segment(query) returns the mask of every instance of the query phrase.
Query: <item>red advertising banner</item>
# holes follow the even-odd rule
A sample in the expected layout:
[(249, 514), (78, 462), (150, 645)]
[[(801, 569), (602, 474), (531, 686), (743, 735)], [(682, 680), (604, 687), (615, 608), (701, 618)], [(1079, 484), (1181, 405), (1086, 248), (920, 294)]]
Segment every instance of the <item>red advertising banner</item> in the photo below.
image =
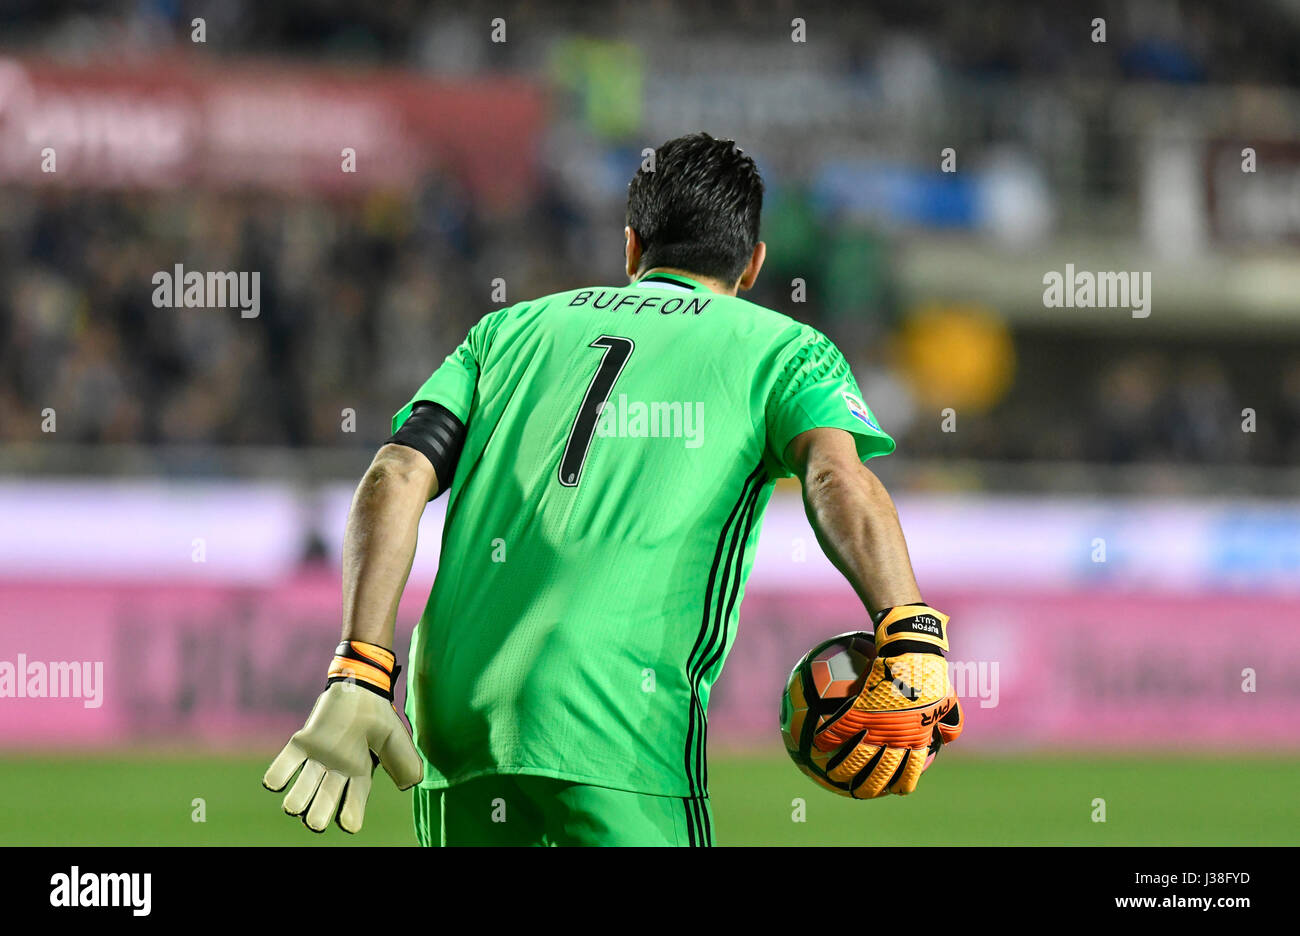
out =
[[(1268, 597), (1098, 589), (1059, 591), (934, 591), (926, 598), (951, 615), (949, 670), (967, 718), (962, 748), (1159, 749), (1207, 754), (1226, 749), (1300, 749), (1294, 718), (1300, 717), (1300, 603)], [(863, 628), (861, 607), (846, 587), (844, 594), (749, 594), (744, 601), (740, 634), (710, 703), (711, 739), (726, 743), (757, 743), (775, 731), (777, 695), (794, 661), (826, 635)]]
[(0, 182), (98, 187), (174, 187), (193, 184), (221, 187), (316, 189), (340, 194), (410, 187), (424, 172), (442, 168), (489, 204), (509, 204), (533, 184), (536, 145), (543, 122), (543, 94), (535, 85), (516, 79), (430, 80), (407, 72), (289, 67), (258, 62), (209, 62), (179, 59), (135, 65), (72, 67), (0, 57)]
[[(1256, 598), (1081, 591), (1021, 594), (953, 593), (930, 597), (953, 615), (952, 678), (968, 715), (963, 746), (970, 750), (1030, 748), (1181, 750), (1202, 753), (1232, 749), (1295, 749), (1300, 738), (1300, 605)], [(335, 575), (321, 573), (267, 586), (71, 584), (0, 584), (0, 748), (160, 745), (229, 748), (271, 744), (299, 726), (318, 692), (338, 630), (340, 592)], [(739, 637), (709, 704), (711, 744), (776, 746), (778, 697), (792, 663), (820, 638), (862, 627), (860, 607), (845, 585), (842, 593), (752, 592), (744, 599)], [(399, 655), (424, 602), (425, 588), (411, 587), (399, 613)]]

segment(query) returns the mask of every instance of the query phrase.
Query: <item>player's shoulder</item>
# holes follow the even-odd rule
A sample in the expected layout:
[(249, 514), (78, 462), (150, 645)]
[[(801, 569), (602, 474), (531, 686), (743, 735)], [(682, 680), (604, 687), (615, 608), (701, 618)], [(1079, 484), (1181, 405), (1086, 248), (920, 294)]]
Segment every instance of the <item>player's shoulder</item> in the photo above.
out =
[(737, 321), (746, 323), (741, 338), (751, 344), (764, 347), (763, 359), (768, 368), (773, 368), (778, 372), (824, 360), (833, 360), (843, 357), (833, 341), (817, 328), (787, 314), (740, 297), (727, 297)]
[(773, 334), (790, 340), (813, 341), (821, 341), (826, 340), (825, 336), (814, 327), (787, 314), (738, 296), (727, 298), (729, 302), (734, 304), (737, 311), (759, 327)]

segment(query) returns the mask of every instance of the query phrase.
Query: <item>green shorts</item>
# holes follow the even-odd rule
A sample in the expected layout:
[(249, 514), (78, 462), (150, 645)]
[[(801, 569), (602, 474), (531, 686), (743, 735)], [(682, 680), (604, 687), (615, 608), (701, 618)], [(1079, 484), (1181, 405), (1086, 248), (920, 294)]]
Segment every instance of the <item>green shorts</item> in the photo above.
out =
[(414, 789), (414, 813), (417, 838), (422, 846), (675, 846), (712, 845), (713, 820), (707, 797), (689, 799), (634, 793), (541, 777), (521, 775), (496, 775), (472, 779), (445, 789)]

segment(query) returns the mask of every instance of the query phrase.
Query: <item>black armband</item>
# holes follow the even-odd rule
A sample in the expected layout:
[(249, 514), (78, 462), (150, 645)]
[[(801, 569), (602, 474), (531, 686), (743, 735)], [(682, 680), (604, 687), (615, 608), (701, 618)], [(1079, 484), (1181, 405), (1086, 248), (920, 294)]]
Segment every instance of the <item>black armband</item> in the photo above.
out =
[(466, 433), (466, 425), (447, 409), (439, 404), (423, 401), (415, 403), (409, 416), (387, 443), (407, 446), (425, 455), (436, 470), (440, 491), (449, 489), (463, 446)]

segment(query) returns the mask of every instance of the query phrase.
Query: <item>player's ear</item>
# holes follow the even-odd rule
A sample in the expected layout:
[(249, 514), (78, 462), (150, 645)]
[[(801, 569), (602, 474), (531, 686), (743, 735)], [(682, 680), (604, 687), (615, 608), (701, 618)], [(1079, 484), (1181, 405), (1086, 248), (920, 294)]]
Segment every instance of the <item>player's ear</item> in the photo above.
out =
[(753, 285), (765, 260), (766, 250), (766, 244), (760, 240), (756, 245), (747, 266), (738, 283), (738, 291), (749, 290)]
[(625, 247), (626, 273), (630, 281), (634, 280), (638, 273), (643, 251), (643, 246), (636, 231), (629, 226), (625, 226)]

